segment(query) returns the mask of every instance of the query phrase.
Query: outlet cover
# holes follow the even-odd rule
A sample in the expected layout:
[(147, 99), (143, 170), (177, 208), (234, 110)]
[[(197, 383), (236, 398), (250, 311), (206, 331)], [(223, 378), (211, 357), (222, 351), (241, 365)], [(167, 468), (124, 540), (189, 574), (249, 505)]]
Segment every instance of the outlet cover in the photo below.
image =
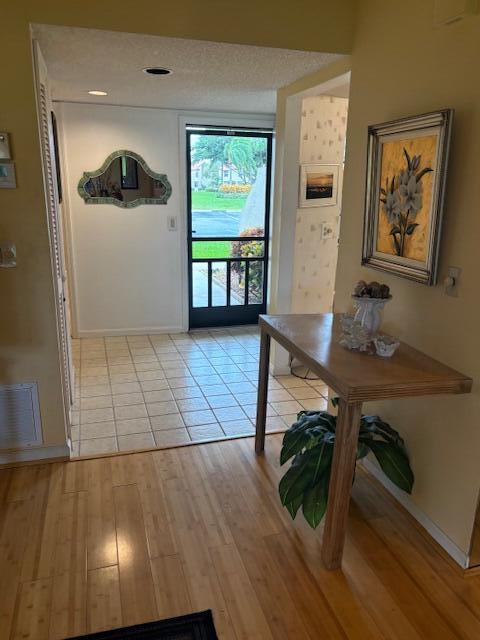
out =
[(7, 268), (12, 268), (17, 266), (16, 255), (16, 249), (15, 245), (11, 244), (0, 245), (0, 267)]
[(446, 284), (445, 289), (445, 294), (452, 297), (458, 297), (458, 284), (461, 273), (461, 268), (452, 266), (449, 266), (448, 269), (447, 279), (452, 278), (453, 284)]
[(0, 132), (0, 160), (6, 160), (11, 159), (11, 154), (9, 142), (9, 137), (8, 133), (4, 132)]

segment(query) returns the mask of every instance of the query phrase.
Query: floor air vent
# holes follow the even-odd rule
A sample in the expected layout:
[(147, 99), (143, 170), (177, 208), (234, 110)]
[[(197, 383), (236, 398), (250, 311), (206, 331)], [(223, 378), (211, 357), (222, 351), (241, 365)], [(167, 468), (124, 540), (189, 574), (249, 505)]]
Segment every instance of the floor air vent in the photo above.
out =
[(16, 385), (0, 386), (0, 449), (13, 449), (37, 445), (42, 443), (40, 416), (37, 387), (36, 382)]

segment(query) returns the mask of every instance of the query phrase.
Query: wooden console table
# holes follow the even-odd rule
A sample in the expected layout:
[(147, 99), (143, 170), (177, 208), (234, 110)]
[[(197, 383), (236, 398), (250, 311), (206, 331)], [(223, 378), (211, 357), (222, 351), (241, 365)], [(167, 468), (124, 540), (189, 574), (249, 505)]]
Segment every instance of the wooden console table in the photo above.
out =
[(322, 559), (327, 569), (335, 569), (341, 566), (346, 529), (351, 488), (355, 466), (362, 402), (390, 398), (411, 397), (434, 394), (452, 394), (469, 393), (472, 385), (471, 379), (403, 343), (391, 359), (350, 351), (339, 345), (338, 341), (341, 329), (338, 315), (330, 314), (315, 315), (260, 315), (259, 324), (261, 330), (260, 361), (255, 447), (256, 453), (261, 454), (264, 448), (269, 366), (270, 338), (274, 339), (291, 354), (297, 358), (331, 388), (339, 397), (337, 425), (328, 501), (322, 547)]

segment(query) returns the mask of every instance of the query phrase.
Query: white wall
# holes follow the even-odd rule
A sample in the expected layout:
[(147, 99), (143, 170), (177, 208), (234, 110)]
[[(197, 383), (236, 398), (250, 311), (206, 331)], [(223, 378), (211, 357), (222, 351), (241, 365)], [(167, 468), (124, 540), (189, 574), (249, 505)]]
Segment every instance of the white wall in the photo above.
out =
[[(341, 207), (343, 176), (343, 165), (348, 107), (348, 99), (322, 95), (303, 98), (301, 110), (300, 141), (299, 163), (337, 164), (339, 177), (337, 199), (336, 205), (297, 209), (295, 233), (294, 260), (294, 268), (292, 288), (292, 311), (296, 313), (324, 313), (332, 311), (334, 292), (334, 285), (338, 251), (338, 231)], [(323, 226), (331, 226), (334, 231), (333, 236), (325, 239), (321, 236)]]
[[(58, 103), (56, 109), (60, 122), (65, 174), (63, 178), (65, 197), (65, 209), (70, 220), (71, 238), (71, 275), (76, 329), (78, 336), (170, 331), (181, 331), (188, 327), (186, 265), (186, 233), (184, 139), (178, 132), (185, 122), (224, 125), (227, 118), (221, 116), (212, 122), (212, 114), (208, 115), (153, 109), (71, 103)], [(173, 190), (167, 205), (144, 205), (131, 209), (124, 209), (111, 205), (86, 205), (76, 190), (83, 172), (98, 169), (110, 153), (120, 149), (127, 149), (138, 153), (154, 171), (167, 174)], [(229, 115), (229, 125), (246, 126), (245, 115), (236, 117)], [(167, 231), (167, 216), (177, 217), (177, 231)], [(263, 126), (272, 125), (272, 118), (262, 118)], [(251, 126), (260, 125), (250, 117)]]
[[(283, 96), (280, 90), (277, 106), (281, 108), (280, 121), (277, 125), (283, 129), (280, 150), (276, 157), (275, 171), (276, 175), (272, 240), (271, 297), (269, 307), (269, 313), (308, 313), (329, 311), (331, 307), (337, 255), (337, 233), (335, 238), (324, 242), (319, 236), (321, 222), (332, 222), (337, 229), (341, 203), (343, 167), (339, 167), (338, 206), (299, 209), (299, 175), (301, 162), (342, 163), (345, 138), (346, 120), (348, 105), (348, 99), (317, 94), (329, 92), (336, 93), (339, 86), (343, 95), (348, 86), (349, 74), (343, 74), (332, 80), (292, 95)], [(289, 353), (274, 342), (272, 348), (272, 373), (283, 374), (289, 372)], [(324, 132), (320, 135), (317, 129), (317, 121), (331, 120), (337, 139)]]
[[(284, 135), (275, 158), (274, 203), (273, 207), (270, 271), (270, 290), (268, 312), (274, 314), (290, 313), (292, 301), (294, 253), (294, 244), (296, 221), (296, 209), (298, 202), (299, 140), (301, 121), (301, 96), (294, 95), (285, 100), (284, 125)], [(274, 340), (271, 347), (271, 372), (276, 375), (287, 374), (290, 370), (290, 354)]]

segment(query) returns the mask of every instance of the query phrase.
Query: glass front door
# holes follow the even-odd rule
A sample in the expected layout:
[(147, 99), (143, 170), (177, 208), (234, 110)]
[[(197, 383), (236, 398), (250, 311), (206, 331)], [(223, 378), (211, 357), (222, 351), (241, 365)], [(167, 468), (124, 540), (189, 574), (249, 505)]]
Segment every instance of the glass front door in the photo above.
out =
[(187, 126), (188, 236), (190, 316), (190, 328), (257, 323), (258, 315), (266, 311), (266, 297), (271, 175), (272, 133), (268, 131), (257, 131), (237, 129), (227, 130)]

